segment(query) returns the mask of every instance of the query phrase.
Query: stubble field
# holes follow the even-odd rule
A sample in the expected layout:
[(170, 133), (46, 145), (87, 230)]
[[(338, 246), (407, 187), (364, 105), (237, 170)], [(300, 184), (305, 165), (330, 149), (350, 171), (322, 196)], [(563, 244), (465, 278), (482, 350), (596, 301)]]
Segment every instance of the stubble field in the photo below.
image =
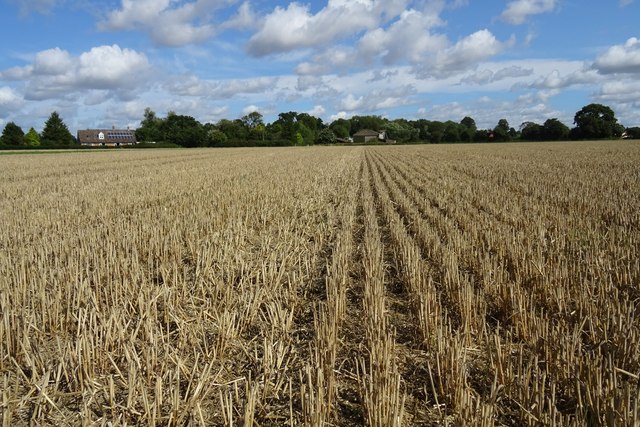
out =
[(3, 425), (336, 425), (340, 426), (495, 425), (637, 425), (640, 421), (640, 143), (623, 141), (595, 143), (119, 151), (0, 156), (0, 415)]

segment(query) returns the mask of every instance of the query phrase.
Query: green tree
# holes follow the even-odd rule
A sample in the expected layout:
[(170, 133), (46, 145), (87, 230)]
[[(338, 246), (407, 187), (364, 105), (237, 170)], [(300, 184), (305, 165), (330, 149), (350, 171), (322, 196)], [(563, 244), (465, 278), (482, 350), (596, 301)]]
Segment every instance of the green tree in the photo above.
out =
[(443, 137), (443, 141), (452, 143), (460, 141), (460, 133), (459, 124), (452, 121), (446, 121), (445, 126)]
[(543, 130), (542, 126), (536, 123), (532, 122), (524, 122), (520, 127), (521, 139), (525, 141), (539, 141), (543, 139)]
[(429, 139), (431, 143), (437, 144), (442, 142), (446, 126), (445, 123), (438, 121), (432, 121), (428, 123)]
[(163, 141), (164, 137), (162, 133), (162, 128), (163, 120), (157, 117), (155, 112), (148, 107), (144, 111), (144, 117), (141, 122), (141, 126), (136, 130), (136, 137), (138, 141), (145, 142), (154, 142)]
[(336, 143), (336, 136), (331, 128), (330, 129), (329, 127), (324, 129), (319, 132), (316, 141), (316, 143), (321, 144), (332, 144)]
[(208, 142), (207, 133), (204, 127), (197, 121), (193, 117), (189, 116), (173, 114), (169, 114), (165, 120), (162, 127), (167, 142), (179, 145), (185, 147), (193, 147), (206, 146)]
[(552, 118), (545, 121), (542, 128), (542, 135), (543, 139), (547, 140), (552, 141), (564, 140), (568, 138), (570, 131), (568, 127), (556, 118)]
[(34, 147), (40, 146), (41, 142), (40, 140), (40, 136), (37, 132), (32, 126), (25, 136), (25, 140), (27, 144), (28, 145)]
[(54, 111), (45, 123), (41, 138), (42, 145), (51, 146), (70, 146), (75, 144), (75, 139), (71, 134), (62, 119), (56, 111)]
[(630, 139), (640, 139), (640, 127), (630, 127), (625, 130), (626, 134), (626, 137)]
[(461, 121), (459, 131), (460, 139), (465, 142), (472, 142), (474, 138), (475, 134), (477, 130), (477, 126), (475, 120), (469, 116), (465, 116)]
[(207, 136), (209, 141), (209, 145), (212, 146), (217, 146), (222, 145), (226, 143), (228, 139), (227, 135), (225, 133), (218, 129), (211, 129), (207, 131)]
[(419, 130), (415, 128), (411, 123), (404, 119), (395, 119), (397, 120), (390, 121), (386, 123), (385, 128), (388, 138), (394, 140), (401, 142), (414, 141), (419, 138)]
[(350, 136), (351, 124), (349, 120), (340, 118), (333, 121), (329, 126), (337, 137), (342, 138), (347, 138)]
[(510, 141), (512, 137), (512, 133), (507, 120), (501, 118), (496, 126), (493, 130), (493, 136), (494, 134), (493, 141), (503, 142)]
[(575, 114), (574, 121), (576, 127), (575, 136), (584, 139), (590, 139), (611, 138), (615, 136), (620, 136), (622, 132), (622, 128), (618, 123), (615, 114), (611, 108), (605, 105), (592, 103), (584, 107)]
[(246, 127), (250, 129), (254, 129), (258, 126), (264, 123), (263, 119), (263, 115), (257, 111), (254, 111), (242, 117), (241, 120)]
[(248, 134), (247, 130), (241, 120), (234, 120), (222, 119), (217, 123), (216, 127), (221, 131), (227, 136), (229, 140), (238, 141), (246, 141)]
[(25, 141), (24, 137), (24, 133), (20, 126), (19, 126), (13, 122), (8, 122), (5, 126), (1, 136), (2, 144), (8, 146), (20, 146), (24, 145)]
[[(315, 143), (315, 132), (307, 127), (303, 122), (297, 122), (296, 125), (297, 132), (296, 133), (296, 145), (311, 145)], [(302, 139), (302, 144), (301, 141), (301, 137)]]
[(298, 140), (297, 136), (298, 128), (296, 127), (298, 112), (289, 111), (278, 115), (278, 119), (274, 122), (270, 128), (273, 134), (274, 139), (281, 140), (288, 140), (292, 144), (297, 144)]
[(240, 121), (246, 130), (246, 134), (250, 140), (265, 140), (265, 127), (262, 114), (256, 111), (255, 111), (241, 117)]

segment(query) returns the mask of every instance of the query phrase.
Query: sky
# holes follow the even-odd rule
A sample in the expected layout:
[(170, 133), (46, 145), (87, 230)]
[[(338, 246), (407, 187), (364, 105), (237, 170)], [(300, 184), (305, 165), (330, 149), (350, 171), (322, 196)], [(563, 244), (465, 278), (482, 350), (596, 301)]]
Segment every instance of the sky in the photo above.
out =
[(238, 118), (257, 110), (269, 124), (283, 111), (307, 112), (327, 122), (356, 115), (377, 115), (392, 119), (398, 118), (459, 121), (466, 116), (474, 118), (479, 128), (493, 128), (502, 117), (515, 129), (528, 120), (538, 123), (556, 117), (572, 128), (575, 113), (592, 102), (610, 106), (623, 126), (640, 126), (640, 0), (315, 0), (311, 1), (249, 0), (0, 0), (0, 127), (12, 121), (27, 131), (31, 126), (40, 131), (51, 112), (57, 111), (71, 130), (107, 127), (138, 127), (147, 106), (163, 118), (169, 111), (192, 116), (204, 124)]

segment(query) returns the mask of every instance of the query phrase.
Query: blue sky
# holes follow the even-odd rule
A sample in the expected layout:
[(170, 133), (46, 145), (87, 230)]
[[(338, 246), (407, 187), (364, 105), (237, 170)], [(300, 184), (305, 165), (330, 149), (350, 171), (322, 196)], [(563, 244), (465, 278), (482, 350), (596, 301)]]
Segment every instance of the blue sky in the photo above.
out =
[(0, 0), (0, 127), (13, 120), (26, 131), (31, 127), (41, 130), (51, 111), (58, 111), (72, 132), (82, 128), (138, 126), (146, 106), (163, 116), (169, 111), (190, 115), (203, 122), (238, 118), (252, 111), (260, 111), (269, 123), (282, 111), (308, 112), (329, 122), (337, 118), (372, 114), (395, 118), (461, 121), (464, 116), (472, 116), (480, 127), (492, 127), (503, 117), (516, 129), (523, 122), (558, 118), (571, 127), (575, 112), (592, 101), (610, 106), (624, 126), (640, 126), (640, 0), (337, 0), (313, 1), (239, 0)]

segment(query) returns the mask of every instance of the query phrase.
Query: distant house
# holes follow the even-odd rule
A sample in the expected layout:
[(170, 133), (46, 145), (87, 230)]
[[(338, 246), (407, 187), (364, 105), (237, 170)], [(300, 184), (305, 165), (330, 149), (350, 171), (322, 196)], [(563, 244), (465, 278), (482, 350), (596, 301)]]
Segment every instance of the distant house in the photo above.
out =
[(137, 143), (135, 134), (135, 130), (127, 129), (113, 129), (96, 129), (78, 130), (77, 135), (77, 140), (82, 146), (97, 147), (116, 147), (129, 145), (133, 145)]
[(387, 136), (386, 131), (382, 130), (378, 131), (374, 131), (369, 129), (362, 129), (353, 135), (353, 141), (356, 143), (382, 142), (389, 143), (394, 143), (397, 141), (388, 139)]

